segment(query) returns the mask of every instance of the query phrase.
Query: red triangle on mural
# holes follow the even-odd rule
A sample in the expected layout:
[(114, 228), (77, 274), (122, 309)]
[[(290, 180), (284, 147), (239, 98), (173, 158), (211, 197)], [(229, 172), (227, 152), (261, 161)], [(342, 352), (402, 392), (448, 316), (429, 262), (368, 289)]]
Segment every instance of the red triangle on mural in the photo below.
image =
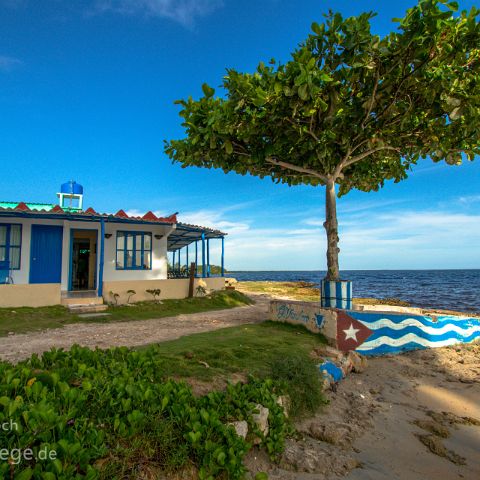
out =
[(362, 323), (349, 315), (345, 311), (337, 310), (337, 345), (339, 350), (346, 351), (354, 350), (368, 339), (372, 335), (373, 331), (367, 327)]

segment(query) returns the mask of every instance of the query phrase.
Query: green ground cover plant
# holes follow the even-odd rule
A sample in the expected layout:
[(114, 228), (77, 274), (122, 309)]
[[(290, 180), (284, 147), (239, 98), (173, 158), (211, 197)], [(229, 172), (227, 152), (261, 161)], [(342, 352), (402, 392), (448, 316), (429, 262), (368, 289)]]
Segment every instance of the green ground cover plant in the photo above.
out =
[(67, 308), (59, 305), (46, 307), (33, 308), (29, 307), (13, 308), (0, 308), (0, 336), (7, 336), (9, 332), (22, 333), (50, 328), (60, 328), (67, 324), (78, 323), (105, 323), (109, 322), (142, 320), (172, 316), (181, 314), (194, 313), (231, 308), (248, 305), (253, 302), (242, 293), (234, 291), (220, 291), (208, 296), (175, 300), (163, 300), (161, 304), (154, 302), (139, 302), (131, 306), (110, 306), (107, 311), (110, 315), (104, 317), (82, 318), (75, 314), (69, 312)]
[[(124, 347), (106, 350), (93, 350), (75, 346), (68, 352), (55, 349), (15, 365), (0, 362), (0, 425), (13, 421), (15, 428), (0, 429), (0, 446), (10, 454), (9, 460), (0, 462), (0, 478), (27, 480), (158, 478), (161, 473), (191, 471), (200, 479), (241, 479), (245, 472), (243, 457), (252, 445), (253, 434), (260, 437), (262, 446), (272, 458), (278, 456), (291, 429), (282, 409), (277, 403), (278, 395), (294, 391), (302, 375), (285, 375), (285, 368), (302, 360), (313, 367), (312, 374), (319, 376), (307, 354), (323, 339), (299, 327), (266, 322), (262, 324), (230, 328), (182, 338), (178, 340), (135, 350)], [(249, 373), (244, 382), (228, 383), (225, 388), (200, 395), (194, 395), (187, 381), (193, 377), (213, 380), (218, 376), (226, 378), (236, 372)], [(269, 433), (263, 437), (251, 419), (257, 403), (269, 408)], [(243, 441), (227, 423), (245, 419), (249, 425), (249, 437)], [(198, 362), (199, 358), (208, 359), (209, 369)], [(32, 458), (24, 458), (24, 451), (32, 450)], [(47, 460), (39, 458), (41, 452), (47, 452)], [(274, 369), (280, 370), (273, 381)]]

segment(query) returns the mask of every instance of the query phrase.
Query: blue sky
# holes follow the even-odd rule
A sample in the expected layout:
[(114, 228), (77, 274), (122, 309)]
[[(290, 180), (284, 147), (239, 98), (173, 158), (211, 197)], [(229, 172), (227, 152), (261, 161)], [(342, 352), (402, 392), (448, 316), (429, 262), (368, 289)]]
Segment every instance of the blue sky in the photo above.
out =
[[(203, 81), (218, 87), (227, 67), (252, 72), (260, 60), (287, 60), (291, 51), (308, 34), (312, 21), (322, 21), (322, 13), (331, 8), (350, 16), (366, 10), (378, 11), (373, 30), (382, 35), (394, 28), (390, 18), (401, 16), (414, 0), (371, 1), (279, 0), (91, 0), (75, 2), (67, 0), (0, 0), (0, 200), (54, 201), (60, 183), (73, 178), (84, 185), (86, 206), (110, 213), (122, 209), (139, 212), (151, 210), (165, 214), (179, 211), (181, 221), (221, 228), (229, 233), (226, 243), (226, 267), (233, 269), (325, 269), (324, 194), (322, 188), (278, 186), (270, 181), (207, 170), (183, 168), (171, 164), (163, 152), (163, 140), (182, 137), (181, 120), (174, 99), (200, 95)], [(341, 269), (454, 268), (480, 268), (480, 163), (477, 159), (458, 168), (421, 162), (407, 181), (368, 194), (354, 191), (339, 200)], [(469, 8), (476, 2), (460, 1), (462, 7)], [(213, 260), (219, 255), (215, 246)]]

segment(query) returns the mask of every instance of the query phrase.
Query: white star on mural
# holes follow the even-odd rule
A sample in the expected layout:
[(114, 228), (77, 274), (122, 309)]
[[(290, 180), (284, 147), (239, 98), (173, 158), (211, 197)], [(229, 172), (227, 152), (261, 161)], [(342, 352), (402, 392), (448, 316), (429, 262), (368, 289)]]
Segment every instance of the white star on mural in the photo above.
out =
[(359, 329), (355, 329), (353, 326), (353, 323), (352, 323), (349, 328), (350, 329), (343, 330), (345, 334), (345, 340), (351, 339), (357, 342), (356, 334), (360, 331)]

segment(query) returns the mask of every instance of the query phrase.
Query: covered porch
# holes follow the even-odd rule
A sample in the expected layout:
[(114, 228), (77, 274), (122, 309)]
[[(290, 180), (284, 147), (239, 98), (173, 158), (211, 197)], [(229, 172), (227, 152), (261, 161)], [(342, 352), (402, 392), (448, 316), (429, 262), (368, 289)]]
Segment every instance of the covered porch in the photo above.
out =
[[(189, 277), (190, 263), (195, 263), (195, 278), (225, 277), (225, 244), (224, 237), (227, 235), (221, 231), (193, 225), (179, 223), (174, 231), (169, 235), (167, 243), (168, 261), (168, 279), (186, 278)], [(220, 246), (219, 264), (215, 266), (220, 268), (214, 272), (212, 268), (212, 262), (211, 247), (215, 242), (219, 242), (216, 247)]]

